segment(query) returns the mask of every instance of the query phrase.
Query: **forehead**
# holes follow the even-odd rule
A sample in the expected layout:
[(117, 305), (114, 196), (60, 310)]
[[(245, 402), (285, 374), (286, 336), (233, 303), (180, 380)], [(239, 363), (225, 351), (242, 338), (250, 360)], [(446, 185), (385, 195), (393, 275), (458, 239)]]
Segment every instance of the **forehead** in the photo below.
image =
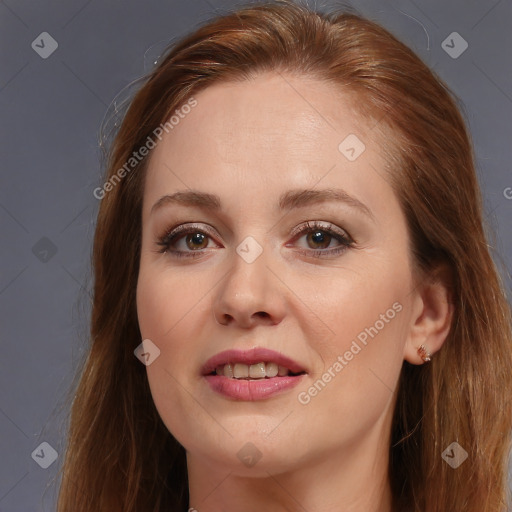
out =
[(384, 168), (377, 136), (357, 112), (357, 96), (347, 91), (341, 91), (331, 84), (317, 79), (274, 73), (267, 73), (243, 82), (222, 82), (208, 87), (194, 96), (197, 104), (194, 108), (176, 112), (176, 123), (152, 152), (146, 177), (145, 198), (153, 203), (162, 194), (174, 189), (199, 188), (213, 192), (222, 188), (226, 194), (243, 195), (243, 191), (250, 191), (253, 197), (258, 190), (268, 197), (270, 191), (313, 186), (321, 180), (324, 186), (344, 185), (356, 193), (361, 193), (365, 181), (376, 179), (375, 173)]
[(191, 143), (186, 125), (191, 125), (190, 121), (200, 117), (200, 123), (194, 126), (193, 133), (200, 139), (193, 142), (214, 144), (217, 140), (223, 146), (225, 152), (231, 140), (251, 142), (247, 149), (251, 148), (256, 144), (273, 140), (282, 144), (301, 141), (300, 148), (308, 149), (305, 139), (329, 138), (329, 135), (335, 138), (350, 129), (360, 132), (364, 131), (365, 127), (361, 117), (357, 112), (357, 104), (359, 100), (354, 93), (340, 90), (332, 84), (317, 79), (274, 72), (269, 72), (248, 80), (236, 82), (222, 82), (210, 86), (196, 95), (197, 105), (180, 123), (181, 129), (176, 126), (173, 130), (176, 146), (186, 142)]

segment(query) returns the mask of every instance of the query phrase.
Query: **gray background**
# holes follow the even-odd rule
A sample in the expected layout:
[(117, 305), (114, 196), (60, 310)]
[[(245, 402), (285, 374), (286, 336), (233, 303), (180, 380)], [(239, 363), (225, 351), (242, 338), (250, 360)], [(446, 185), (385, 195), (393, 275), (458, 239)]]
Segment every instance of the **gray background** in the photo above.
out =
[[(169, 1), (115, 0), (0, 0), (0, 141), (1, 155), (0, 224), (2, 233), (0, 291), (0, 512), (54, 511), (58, 482), (52, 482), (62, 459), (65, 437), (66, 393), (86, 343), (90, 288), (90, 253), (98, 202), (91, 191), (102, 183), (98, 128), (117, 94), (148, 70), (167, 42), (181, 36), (237, 2), (214, 0)], [(492, 243), (511, 269), (512, 239), (509, 220), (512, 212), (511, 131), (509, 121), (512, 117), (512, 69), (510, 55), (512, 48), (512, 0), (355, 1), (351, 3), (363, 14), (384, 25), (418, 53), (450, 86), (464, 105), (464, 112), (474, 140), (478, 171), (484, 196), (487, 223), (498, 235)], [(42, 442), (48, 442), (59, 454), (56, 461), (45, 470), (30, 456)], [(42, 32), (47, 32), (58, 42), (58, 49), (45, 60), (30, 46)], [(450, 57), (441, 44), (455, 30), (470, 46), (457, 58)], [(504, 279), (510, 298), (510, 279), (503, 268)], [(332, 6), (336, 3), (326, 1), (317, 5)]]

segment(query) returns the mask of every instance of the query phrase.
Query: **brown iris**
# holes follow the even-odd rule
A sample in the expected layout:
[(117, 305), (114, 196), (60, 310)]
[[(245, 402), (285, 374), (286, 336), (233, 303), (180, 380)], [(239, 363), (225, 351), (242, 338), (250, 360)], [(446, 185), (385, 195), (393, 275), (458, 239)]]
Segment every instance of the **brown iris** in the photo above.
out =
[[(207, 237), (205, 234), (199, 233), (194, 233), (186, 236), (186, 243), (188, 248), (193, 250), (202, 249), (206, 247), (208, 242), (207, 241)], [(196, 244), (204, 244), (202, 245), (194, 245)]]
[(332, 238), (332, 236), (320, 230), (319, 230), (308, 233), (307, 236), (308, 244), (311, 240), (314, 244), (326, 245), (324, 246), (328, 247)]

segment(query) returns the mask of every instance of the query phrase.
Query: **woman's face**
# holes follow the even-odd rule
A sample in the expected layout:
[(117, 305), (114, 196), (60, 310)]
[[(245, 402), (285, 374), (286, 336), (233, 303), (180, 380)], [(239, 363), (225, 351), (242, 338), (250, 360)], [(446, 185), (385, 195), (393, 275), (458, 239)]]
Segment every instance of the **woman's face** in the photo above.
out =
[[(412, 321), (414, 295), (405, 219), (386, 176), (377, 133), (352, 109), (353, 101), (322, 82), (269, 72), (249, 82), (216, 84), (196, 95), (197, 105), (188, 111), (153, 150), (146, 177), (143, 201), (143, 235), (137, 295), (138, 316), (142, 339), (149, 339), (161, 353), (146, 369), (154, 402), (167, 428), (186, 449), (189, 460), (243, 474), (254, 475), (289, 470), (338, 454), (342, 457), (378, 443), (386, 451), (396, 388)], [(165, 240), (166, 234), (179, 227), (187, 229)]]

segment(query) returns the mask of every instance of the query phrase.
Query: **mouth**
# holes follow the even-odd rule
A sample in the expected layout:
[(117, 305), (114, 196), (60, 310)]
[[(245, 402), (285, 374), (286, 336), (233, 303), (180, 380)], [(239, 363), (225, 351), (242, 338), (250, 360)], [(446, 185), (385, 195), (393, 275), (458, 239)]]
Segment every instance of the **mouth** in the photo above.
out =
[(216, 370), (207, 375), (217, 375), (235, 379), (254, 380), (267, 379), (277, 377), (296, 376), (304, 374), (306, 372), (293, 372), (288, 368), (273, 362), (262, 362), (264, 361), (250, 365), (241, 363), (229, 363), (217, 366)]
[(278, 352), (269, 349), (259, 348), (255, 348), (247, 351), (235, 350), (228, 350), (215, 355), (206, 362), (202, 369), (202, 376), (213, 375), (223, 376), (228, 378), (252, 380), (266, 379), (270, 378), (302, 375), (307, 373), (305, 369), (297, 362)]
[(299, 383), (307, 372), (300, 364), (285, 356), (272, 350), (261, 348), (256, 348), (248, 351), (230, 350), (221, 353), (209, 359), (202, 369), (202, 375), (212, 390), (232, 400), (240, 400), (249, 401), (262, 400), (290, 389)]

